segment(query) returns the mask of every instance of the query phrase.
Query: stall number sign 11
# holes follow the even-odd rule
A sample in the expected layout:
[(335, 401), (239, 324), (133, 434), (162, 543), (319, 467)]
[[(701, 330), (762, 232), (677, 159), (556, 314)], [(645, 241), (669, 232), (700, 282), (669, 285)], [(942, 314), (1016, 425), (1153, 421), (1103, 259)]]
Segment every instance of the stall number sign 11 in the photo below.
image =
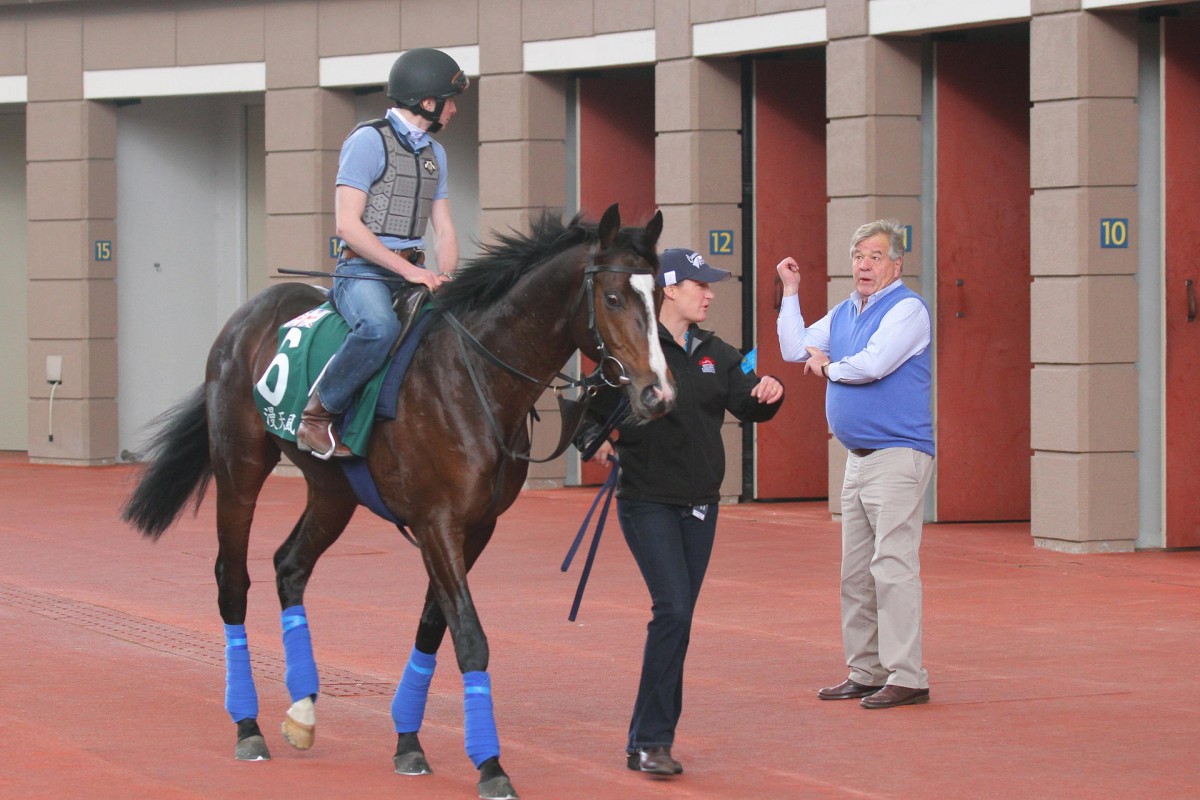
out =
[(1100, 248), (1128, 248), (1128, 219), (1120, 218), (1102, 218), (1100, 222)]

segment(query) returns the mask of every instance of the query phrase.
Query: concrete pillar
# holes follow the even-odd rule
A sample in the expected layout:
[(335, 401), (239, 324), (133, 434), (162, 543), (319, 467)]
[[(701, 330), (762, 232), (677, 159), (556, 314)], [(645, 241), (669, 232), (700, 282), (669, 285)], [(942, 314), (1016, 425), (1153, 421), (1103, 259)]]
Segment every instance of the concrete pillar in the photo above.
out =
[[(120, 251), (116, 236), (116, 122), (114, 105), (83, 101), (81, 62), (83, 46), (82, 23), (78, 18), (50, 16), (32, 18), (28, 23), (27, 188), (27, 246), (29, 331), (29, 454), (31, 461), (88, 465), (114, 462), (117, 454), (117, 313), (116, 270)], [(62, 384), (56, 388), (53, 404), (53, 441), (49, 441), (51, 386), (45, 381), (47, 357), (62, 358)]]
[[(480, 4), (479, 14), (480, 78), (478, 82), (479, 102), (479, 167), (480, 241), (485, 244), (494, 240), (494, 233), (529, 230), (529, 219), (545, 210), (561, 214), (567, 205), (566, 190), (566, 77), (561, 75), (540, 75), (523, 73), (522, 9), (520, 0), (501, 0)], [(554, 396), (546, 392), (536, 405), (541, 422), (534, 427), (533, 457), (547, 456), (557, 442), (561, 419)], [(561, 486), (565, 480), (567, 455), (543, 464), (530, 464), (528, 486)]]
[(1137, 231), (1137, 121), (1138, 59), (1136, 17), (1078, 12), (1078, 3), (1042, 0), (1031, 22), (1031, 269), (1033, 277), (1031, 301), (1031, 444), (1032, 448), (1031, 533), (1037, 545), (1070, 553), (1132, 549), (1138, 533), (1138, 419), (1137, 238), (1125, 250), (1100, 248), (1101, 218), (1127, 218), (1130, 232)]
[(561, 211), (566, 205), (566, 77), (561, 75), (540, 75), (523, 73), (522, 10), (521, 0), (501, 0), (480, 4), (479, 15), (480, 78), (478, 83), (479, 101), (480, 239), (485, 243), (492, 239), (492, 233), (510, 229), (527, 230), (529, 217), (545, 209)]
[(335, 264), (330, 241), (334, 234), (334, 187), (341, 144), (354, 125), (354, 106), (349, 92), (314, 87), (269, 89), (266, 96), (266, 152), (267, 267), (272, 274), (278, 266), (331, 272)]
[[(656, 4), (655, 131), (655, 197), (665, 221), (659, 247), (688, 247), (702, 253), (708, 262), (741, 278), (744, 247), (749, 246), (750, 232), (743, 231), (740, 205), (742, 197), (741, 66), (736, 60), (703, 60), (692, 57), (688, 5), (674, 0), (661, 0)], [(718, 298), (705, 325), (737, 348), (743, 344), (740, 284), (729, 283), (718, 289)], [(727, 453), (727, 467), (721, 489), (722, 496), (737, 497), (742, 491), (741, 459), (742, 439), (738, 422), (727, 418), (722, 431)], [(709, 245), (709, 231), (733, 231), (733, 252), (714, 255)]]
[(252, 294), (275, 278), (276, 267), (329, 271), (334, 267), (330, 241), (334, 234), (334, 186), (341, 143), (354, 125), (353, 95), (346, 91), (319, 88), (318, 35), (319, 9), (311, 3), (294, 2), (267, 6), (266, 47), (267, 84), (265, 118), (266, 166), (266, 275), (248, 275), (248, 291)]
[[(921, 228), (921, 51), (919, 42), (899, 39), (878, 39), (868, 36), (867, 0), (829, 0), (826, 7), (829, 42), (827, 49), (827, 183), (830, 198), (827, 223), (830, 284), (828, 302), (830, 307), (846, 299), (853, 289), (849, 256), (850, 239), (859, 225), (876, 219), (893, 218), (913, 227), (912, 251), (904, 259), (904, 280), (911, 288), (918, 289), (924, 232)], [(840, 514), (840, 494), (847, 452), (830, 436), (829, 501), (831, 512)]]

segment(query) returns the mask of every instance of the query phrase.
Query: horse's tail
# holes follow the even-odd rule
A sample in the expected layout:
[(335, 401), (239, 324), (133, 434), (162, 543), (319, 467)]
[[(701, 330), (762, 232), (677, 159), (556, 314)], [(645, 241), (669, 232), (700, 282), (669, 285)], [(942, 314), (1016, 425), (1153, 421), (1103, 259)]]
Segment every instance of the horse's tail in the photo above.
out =
[(144, 471), (137, 485), (121, 509), (121, 517), (148, 538), (156, 540), (172, 525), (190, 499), (194, 498), (194, 506), (198, 508), (213, 473), (210, 460), (205, 388), (202, 384), (181, 402), (155, 419), (151, 424), (155, 430), (146, 444)]

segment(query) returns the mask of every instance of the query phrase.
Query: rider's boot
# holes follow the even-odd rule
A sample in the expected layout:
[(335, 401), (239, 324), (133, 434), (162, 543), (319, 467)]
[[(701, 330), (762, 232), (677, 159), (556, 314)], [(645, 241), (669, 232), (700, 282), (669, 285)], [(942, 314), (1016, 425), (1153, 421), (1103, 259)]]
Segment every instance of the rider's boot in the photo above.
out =
[(302, 414), (296, 437), (297, 445), (301, 451), (310, 452), (317, 458), (324, 460), (334, 457), (342, 458), (354, 455), (340, 440), (335, 433), (333, 425), (337, 415), (330, 412), (321, 404), (318, 393), (314, 390)]

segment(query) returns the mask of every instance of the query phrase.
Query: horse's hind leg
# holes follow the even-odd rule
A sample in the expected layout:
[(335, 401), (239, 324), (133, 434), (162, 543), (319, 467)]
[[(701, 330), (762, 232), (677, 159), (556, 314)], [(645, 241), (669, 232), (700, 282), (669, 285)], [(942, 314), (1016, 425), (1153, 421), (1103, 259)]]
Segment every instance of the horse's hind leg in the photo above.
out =
[[(320, 492), (317, 486), (320, 479), (309, 473), (309, 498), (307, 507), (287, 541), (280, 547), (275, 556), (277, 588), (282, 609), (281, 618), (286, 665), (285, 680), (292, 702), (282, 725), (283, 736), (295, 749), (306, 750), (312, 747), (315, 737), (315, 702), (319, 687), (319, 678), (313, 653), (306, 611), (303, 604), (304, 591), (317, 560), (344, 530), (355, 510), (357, 501), (347, 486)], [(341, 468), (331, 467), (339, 477)]]
[(242, 458), (234, 461), (213, 459), (217, 491), (218, 552), (214, 568), (218, 589), (218, 602), (225, 629), (226, 647), (226, 708), (238, 730), (234, 756), (241, 761), (269, 760), (270, 754), (257, 722), (258, 700), (252, 675), (245, 623), (250, 578), (247, 567), (248, 539), (258, 493), (279, 455), (264, 449), (260, 458)]

